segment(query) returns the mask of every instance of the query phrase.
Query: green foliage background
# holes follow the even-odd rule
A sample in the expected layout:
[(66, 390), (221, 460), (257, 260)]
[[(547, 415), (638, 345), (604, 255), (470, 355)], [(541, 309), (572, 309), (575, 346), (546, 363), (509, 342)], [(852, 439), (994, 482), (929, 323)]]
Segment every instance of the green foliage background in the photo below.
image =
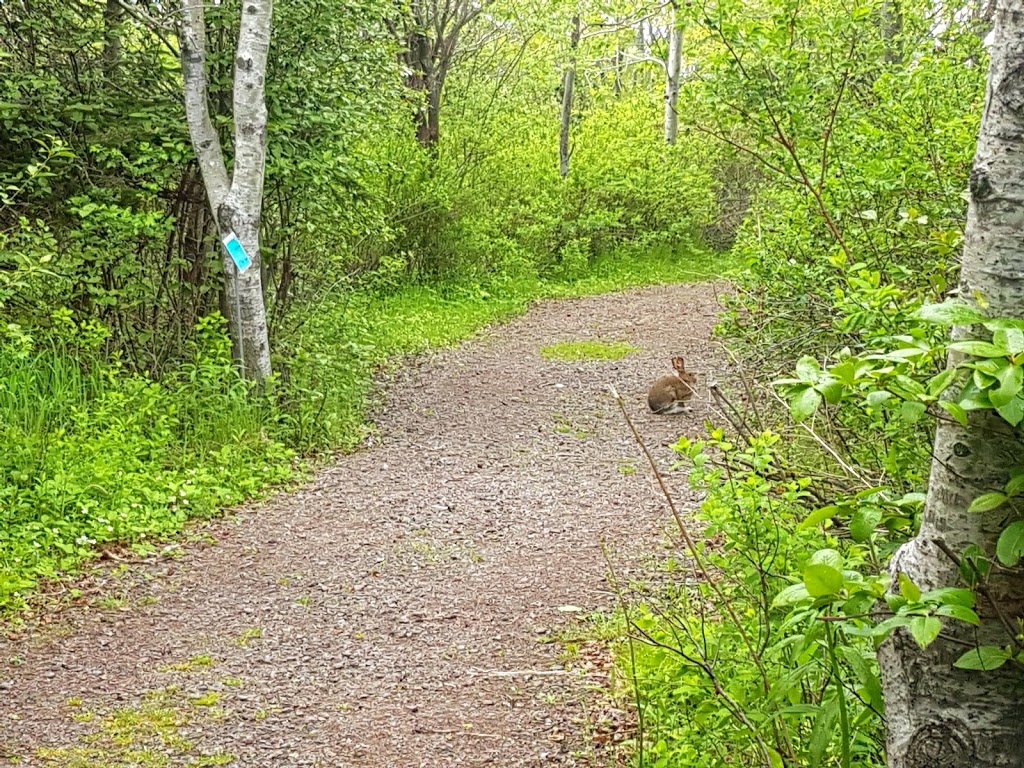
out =
[[(174, 29), (155, 14), (150, 25), (127, 13), (105, 16), (103, 6), (44, 2), (0, 8), (0, 191), (0, 611), (19, 610), (40, 580), (68, 574), (110, 542), (127, 542), (143, 553), (194, 516), (204, 516), (300, 475), (309, 460), (361, 441), (373, 374), (397, 355), (452, 342), (542, 296), (580, 293), (710, 274), (721, 264), (702, 251), (700, 233), (715, 220), (712, 166), (721, 151), (703, 140), (666, 147), (659, 134), (657, 78), (648, 72), (616, 97), (605, 77), (581, 83), (574, 117), (574, 173), (564, 181), (557, 172), (558, 94), (568, 17), (521, 16), (499, 7), (463, 39), (469, 53), (449, 75), (440, 144), (421, 148), (412, 131), (416, 96), (405, 88), (397, 40), (388, 27), (401, 9), (374, 0), (337, 5), (306, 0), (277, 6), (267, 82), (269, 137), (262, 243), (276, 377), (259, 391), (239, 378), (231, 363), (223, 322), (220, 259), (183, 113)], [(224, 145), (230, 148), (230, 107), (237, 8), (228, 2), (207, 8), (211, 108)], [(610, 37), (592, 44), (583, 60), (594, 63), (615, 47)]]

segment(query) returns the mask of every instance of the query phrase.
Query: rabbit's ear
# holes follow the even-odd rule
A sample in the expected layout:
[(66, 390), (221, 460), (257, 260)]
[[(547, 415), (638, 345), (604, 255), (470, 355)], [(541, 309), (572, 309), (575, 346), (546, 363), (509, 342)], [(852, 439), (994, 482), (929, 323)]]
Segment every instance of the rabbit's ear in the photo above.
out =
[(677, 371), (681, 373), (685, 372), (685, 368), (684, 359), (681, 357), (673, 357), (672, 362), (673, 368)]

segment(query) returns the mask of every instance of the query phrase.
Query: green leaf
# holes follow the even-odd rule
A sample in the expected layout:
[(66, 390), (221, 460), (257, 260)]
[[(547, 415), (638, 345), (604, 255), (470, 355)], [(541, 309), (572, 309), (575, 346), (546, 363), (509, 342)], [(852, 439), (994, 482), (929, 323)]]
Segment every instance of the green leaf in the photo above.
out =
[(990, 401), (997, 409), (1010, 403), (1020, 392), (1024, 383), (1024, 370), (1020, 367), (1009, 363), (997, 373), (997, 378), (1000, 383), (998, 388), (989, 392)]
[(879, 709), (883, 701), (880, 681), (872, 665), (856, 648), (841, 644), (837, 650), (843, 656), (866, 691), (872, 705)]
[(883, 390), (875, 390), (868, 393), (865, 399), (868, 406), (876, 407), (890, 399), (892, 395), (889, 391)]
[(1005, 528), (1001, 533), (997, 542), (996, 551), (997, 559), (1004, 565), (1011, 567), (1017, 565), (1024, 553), (1024, 521), (1015, 521)]
[(816, 768), (820, 765), (825, 752), (834, 735), (834, 725), (839, 712), (837, 700), (833, 697), (823, 702), (815, 719), (808, 743), (809, 759), (809, 768)]
[(830, 505), (818, 509), (813, 512), (804, 520), (798, 525), (798, 529), (804, 529), (811, 528), (816, 526), (840, 512), (840, 507), (834, 505)]
[(936, 397), (943, 393), (949, 386), (957, 376), (957, 370), (952, 368), (947, 368), (929, 380), (927, 386), (929, 395)]
[(947, 348), (977, 357), (988, 358), (1008, 357), (1008, 351), (988, 342), (973, 340), (950, 343)]
[(849, 530), (852, 537), (856, 542), (863, 542), (869, 539), (882, 519), (882, 512), (880, 508), (871, 506), (863, 506), (858, 508), (852, 517), (849, 526)]
[(1024, 419), (1024, 398), (1018, 396), (1005, 405), (996, 408), (997, 413), (1008, 423), (1012, 426), (1017, 427)]
[(948, 401), (939, 401), (939, 406), (949, 413), (958, 423), (965, 427), (967, 426), (967, 413), (959, 404)]
[(900, 594), (909, 602), (918, 602), (921, 598), (921, 591), (911, 580), (905, 573), (900, 572), (898, 576), (898, 581)]
[(925, 592), (922, 596), (922, 600), (929, 602), (940, 602), (946, 604), (954, 604), (969, 607), (974, 605), (976, 598), (975, 593), (969, 589), (949, 587), (943, 587)]
[(847, 359), (829, 369), (829, 373), (840, 382), (845, 385), (851, 387), (855, 384), (857, 377), (857, 370), (853, 360)]
[(778, 593), (772, 602), (772, 607), (782, 607), (795, 604), (801, 602), (809, 597), (808, 591), (803, 583), (790, 585)]
[(838, 594), (842, 590), (844, 583), (844, 578), (841, 571), (829, 565), (822, 563), (810, 563), (803, 569), (803, 582), (809, 595), (815, 597), (829, 596)]
[(994, 646), (980, 646), (966, 652), (954, 662), (954, 666), (958, 669), (991, 671), (1000, 668), (1011, 656), (1005, 649)]
[(976, 381), (972, 380), (968, 380), (960, 394), (959, 401), (959, 405), (966, 411), (981, 409), (988, 409), (992, 407), (988, 397), (987, 391), (982, 391)]
[(904, 401), (901, 406), (901, 418), (905, 423), (912, 424), (917, 422), (926, 411), (926, 407), (924, 403), (913, 401)]
[(952, 604), (940, 605), (936, 610), (937, 615), (947, 616), (976, 626), (980, 625), (980, 619), (972, 609), (962, 605)]
[(829, 381), (818, 383), (814, 388), (823, 395), (826, 401), (831, 404), (835, 404), (840, 402), (844, 393), (844, 386), (838, 380), (829, 380)]
[(925, 648), (933, 642), (941, 630), (941, 620), (932, 616), (917, 616), (910, 620), (909, 629), (911, 634), (921, 648)]
[(897, 383), (911, 396), (917, 396), (926, 394), (925, 386), (915, 379), (903, 374), (897, 374), (894, 378)]
[(972, 586), (985, 579), (991, 570), (991, 565), (984, 550), (976, 544), (969, 544), (963, 551), (961, 555), (960, 574), (964, 582)]
[(812, 384), (817, 382), (821, 371), (819, 363), (813, 358), (809, 356), (804, 356), (798, 360), (795, 371), (797, 376), (801, 381)]
[(815, 551), (810, 557), (808, 562), (812, 564), (822, 564), (827, 565), (839, 571), (843, 569), (844, 562), (841, 553), (834, 549), (829, 548), (826, 548)]
[(989, 492), (976, 497), (971, 503), (968, 509), (969, 512), (976, 512), (978, 513), (990, 511), (1002, 505), (1008, 498), (1006, 494), (1002, 492)]
[(1010, 497), (1014, 497), (1020, 495), (1024, 489), (1024, 471), (1022, 473), (1014, 475), (1008, 482), (1005, 487), (1006, 494)]
[(821, 395), (812, 387), (809, 386), (790, 401), (790, 410), (794, 419), (798, 421), (802, 421), (814, 413), (821, 401)]
[(920, 307), (912, 316), (927, 322), (950, 326), (955, 325), (967, 325), (985, 322), (988, 318), (979, 310), (972, 306), (956, 300), (948, 300), (940, 304), (931, 304)]
[(1012, 356), (1024, 351), (1024, 331), (1016, 328), (1005, 328), (996, 330), (993, 335), (993, 344), (1008, 351)]
[(884, 638), (897, 627), (908, 626), (911, 619), (905, 615), (898, 615), (889, 618), (875, 625), (872, 631), (873, 636), (877, 638)]
[(1010, 318), (993, 318), (995, 319), (986, 320), (983, 324), (985, 328), (993, 332), (1002, 329), (1015, 329), (1024, 331), (1024, 319)]

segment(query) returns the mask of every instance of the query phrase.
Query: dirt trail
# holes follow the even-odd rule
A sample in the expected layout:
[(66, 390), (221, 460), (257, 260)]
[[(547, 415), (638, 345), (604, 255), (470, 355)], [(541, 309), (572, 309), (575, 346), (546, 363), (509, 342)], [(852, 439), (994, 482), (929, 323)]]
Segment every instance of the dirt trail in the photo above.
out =
[[(708, 407), (698, 393), (693, 415), (654, 417), (644, 407), (645, 388), (673, 354), (683, 354), (705, 384), (716, 304), (713, 284), (650, 288), (588, 299), (540, 303), (526, 315), (396, 376), (370, 447), (336, 462), (300, 490), (251, 507), (211, 528), (218, 544), (194, 547), (181, 559), (133, 568), (146, 579), (128, 607), (71, 611), (67, 633), (0, 642), (0, 758), (19, 756), (21, 766), (110, 766), (393, 767), (594, 765), (585, 724), (592, 680), (565, 673), (556, 646), (539, 641), (571, 623), (570, 605), (588, 612), (613, 606), (600, 541), (606, 540), (623, 572), (644, 568), (668, 519), (638, 452), (606, 389), (614, 383), (661, 462), (671, 461), (668, 444), (682, 433), (697, 434)], [(641, 348), (620, 361), (569, 363), (542, 360), (537, 349), (553, 342), (584, 339), (629, 342)]]

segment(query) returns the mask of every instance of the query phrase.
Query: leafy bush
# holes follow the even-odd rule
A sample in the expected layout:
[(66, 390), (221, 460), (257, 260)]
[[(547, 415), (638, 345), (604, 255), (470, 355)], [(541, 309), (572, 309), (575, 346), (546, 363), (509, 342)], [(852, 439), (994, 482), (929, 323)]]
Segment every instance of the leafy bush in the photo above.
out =
[[(760, 165), (750, 206), (731, 251), (743, 264), (719, 329), (741, 361), (747, 408), (729, 411), (730, 434), (711, 426), (709, 440), (679, 442), (692, 483), (704, 494), (693, 524), (698, 545), (670, 564), (670, 574), (695, 574), (645, 598), (631, 616), (634, 640), (620, 663), (636, 677), (644, 765), (884, 765), (881, 693), (874, 650), (892, 628), (904, 626), (922, 647), (935, 639), (945, 621), (978, 623), (969, 589), (922, 591), (908, 581), (889, 585), (888, 562), (894, 550), (916, 532), (929, 465), (933, 417), (961, 418), (965, 407), (1000, 407), (1016, 419), (1016, 377), (1010, 337), (983, 349), (997, 357), (969, 361), (979, 375), (964, 404), (941, 395), (957, 374), (944, 373), (943, 331), (927, 321), (929, 309), (956, 281), (968, 175), (984, 86), (985, 54), (972, 20), (959, 17), (936, 22), (925, 6), (901, 5), (904, 35), (885, 39), (873, 3), (842, 11), (827, 3), (813, 3), (794, 15), (791, 4), (768, 2), (754, 16), (733, 2), (700, 7), (690, 14), (691, 56), (700, 61), (699, 76), (685, 84), (694, 129), (723, 141)], [(1016, 487), (981, 497), (980, 504), (1002, 503)]]

